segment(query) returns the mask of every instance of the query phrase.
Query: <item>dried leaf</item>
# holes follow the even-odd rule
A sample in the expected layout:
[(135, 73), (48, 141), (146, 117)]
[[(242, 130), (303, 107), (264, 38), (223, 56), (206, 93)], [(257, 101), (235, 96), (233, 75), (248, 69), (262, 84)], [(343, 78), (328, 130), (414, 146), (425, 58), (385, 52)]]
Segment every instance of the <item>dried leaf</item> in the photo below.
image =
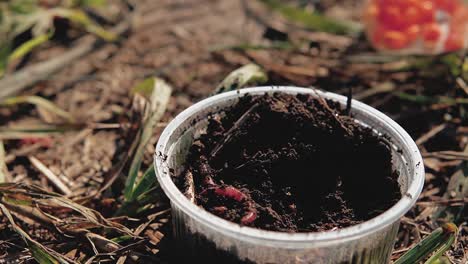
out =
[[(443, 194), (443, 198), (448, 199), (458, 198), (462, 199), (468, 196), (468, 161), (464, 160), (459, 167), (451, 177), (444, 195)], [(465, 206), (454, 207), (446, 206), (442, 206), (437, 209), (432, 216), (432, 220), (437, 220), (444, 219), (445, 221), (449, 221), (457, 223), (463, 218), (463, 213)], [(463, 152), (468, 155), (468, 145)]]
[(253, 64), (247, 64), (235, 70), (228, 75), (215, 89), (214, 94), (225, 92), (242, 88), (249, 84), (265, 83), (268, 79), (267, 75), (260, 66)]
[(38, 263), (45, 264), (61, 264), (76, 263), (73, 261), (68, 259), (64, 256), (58, 253), (51, 249), (46, 247), (33, 239), (23, 230), (18, 226), (16, 224), (11, 214), (8, 209), (4, 205), (0, 203), (0, 209), (4, 215), (5, 215), (15, 232), (19, 234), (23, 240), (27, 245), (32, 255)]
[(2, 140), (0, 140), (0, 183), (2, 183), (6, 181), (6, 175), (8, 174), (7, 167), (5, 160), (6, 155), (5, 152), (4, 145)]
[(153, 82), (153, 89), (151, 95), (149, 96), (146, 108), (146, 114), (143, 122), (141, 135), (139, 143), (136, 149), (135, 154), (131, 163), (125, 186), (124, 194), (126, 201), (131, 201), (135, 198), (134, 193), (135, 183), (142, 161), (143, 156), (146, 146), (154, 131), (156, 125), (162, 117), (165, 111), (171, 95), (172, 88), (163, 80), (156, 78), (152, 78)]
[[(79, 204), (69, 199), (54, 193), (46, 191), (36, 186), (14, 183), (4, 183), (0, 185), (0, 196), (2, 199), (0, 204), (4, 204), (17, 213), (35, 220), (42, 224), (49, 225), (60, 230), (65, 233), (74, 234), (79, 234), (84, 235), (90, 232), (88, 229), (100, 227), (106, 229), (112, 229), (122, 234), (134, 237), (133, 233), (126, 227), (117, 222), (112, 221), (104, 217), (98, 212), (85, 206)], [(53, 215), (54, 212), (61, 212), (65, 208), (79, 214), (72, 214), (67, 218), (59, 218)]]

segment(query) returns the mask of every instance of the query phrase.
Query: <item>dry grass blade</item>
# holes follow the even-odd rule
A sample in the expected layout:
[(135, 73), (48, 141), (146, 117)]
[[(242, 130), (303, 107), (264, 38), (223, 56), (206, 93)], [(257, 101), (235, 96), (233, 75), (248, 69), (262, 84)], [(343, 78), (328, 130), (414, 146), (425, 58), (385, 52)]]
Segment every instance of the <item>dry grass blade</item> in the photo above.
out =
[(231, 72), (215, 89), (214, 94), (235, 90), (242, 88), (249, 84), (258, 84), (265, 83), (268, 79), (267, 75), (261, 67), (255, 64), (247, 64)]
[[(126, 201), (131, 201), (135, 199), (134, 192), (135, 184), (141, 165), (143, 156), (146, 146), (154, 131), (154, 128), (162, 117), (165, 111), (171, 95), (172, 89), (165, 81), (157, 78), (152, 78), (152, 81), (145, 80), (146, 85), (137, 87), (132, 91), (145, 94), (146, 95), (147, 101), (145, 109), (145, 113), (141, 130), (141, 136), (132, 161), (130, 167), (125, 186), (124, 194)], [(150, 94), (149, 92), (151, 87), (152, 89)]]
[(94, 224), (101, 227), (113, 229), (121, 233), (129, 235), (133, 235), (133, 233), (126, 227), (118, 223), (110, 221), (104, 217), (98, 212), (94, 210), (76, 203), (66, 198), (58, 196), (53, 197), (49, 197), (46, 199), (38, 200), (38, 202), (47, 205), (54, 204), (52, 205), (68, 208), (82, 215), (85, 219)]
[(458, 234), (458, 230), (456, 226), (452, 223), (448, 223), (439, 228), (438, 228), (412, 248), (396, 261), (395, 260), (395, 264), (411, 264), (418, 263), (426, 259), (429, 255), (434, 254), (426, 263), (427, 264), (433, 263), (434, 259), (433, 260), (434, 255), (437, 258), (447, 250), (451, 246)]
[(32, 255), (38, 263), (45, 264), (62, 264), (75, 263), (74, 261), (70, 260), (64, 256), (46, 247), (33, 239), (23, 230), (17, 225), (13, 219), (13, 217), (9, 211), (4, 205), (0, 203), (0, 208), (4, 216), (5, 215), (15, 232), (19, 234), (24, 241), (28, 247)]
[(37, 96), (17, 96), (19, 97), (15, 97), (9, 98), (0, 103), (0, 107), (1, 105), (8, 106), (15, 105), (24, 103), (28, 103), (33, 104), (46, 110), (62, 118), (68, 122), (70, 123), (74, 123), (75, 122), (75, 118), (69, 113), (63, 110), (56, 105), (50, 101), (41, 97)]
[(353, 96), (354, 99), (358, 100), (362, 100), (368, 97), (373, 96), (377, 94), (391, 92), (396, 88), (395, 84), (391, 82), (384, 82), (373, 87)]
[(444, 123), (433, 128), (429, 131), (424, 134), (416, 140), (416, 144), (418, 145), (422, 145), (423, 144), (436, 135), (442, 131), (446, 128), (446, 124)]
[[(443, 197), (446, 199), (456, 198), (461, 199), (465, 199), (468, 195), (468, 160), (464, 160), (459, 167), (451, 177), (447, 187), (447, 189)], [(461, 203), (463, 204), (459, 207), (442, 206), (433, 213), (432, 219), (443, 219), (446, 221), (452, 221), (456, 223), (460, 222), (460, 219), (462, 219), (463, 213), (466, 203)], [(463, 153), (468, 155), (468, 145)]]
[(7, 169), (6, 160), (6, 156), (3, 142), (4, 141), (0, 140), (0, 183), (2, 183), (6, 181), (8, 172)]
[(82, 129), (82, 125), (63, 124), (65, 125), (40, 125), (30, 126), (0, 127), (0, 140), (4, 140), (29, 138), (46, 137), (52, 135), (50, 134), (63, 133), (69, 131), (79, 130)]
[[(118, 223), (107, 219), (98, 212), (94, 210), (79, 204), (69, 199), (54, 193), (48, 192), (36, 186), (32, 186), (21, 184), (6, 183), (0, 185), (0, 196), (2, 196), (2, 202), (6, 202), (7, 205), (11, 205), (15, 208), (19, 209), (18, 213), (34, 219), (44, 224), (51, 223), (57, 228), (63, 232), (72, 234), (83, 233), (87, 233), (90, 231), (83, 229), (86, 227), (92, 228), (99, 227), (107, 229), (112, 229), (120, 233), (134, 237), (132, 232), (124, 226)], [(77, 213), (83, 217), (71, 216), (68, 218), (57, 218), (52, 215), (54, 212), (63, 210), (65, 208)], [(17, 205), (23, 205), (20, 209)], [(47, 213), (41, 210), (47, 209)], [(38, 211), (31, 208), (41, 209)], [(30, 208), (23, 208), (28, 205)]]
[(435, 152), (432, 152), (426, 153), (422, 156), (427, 157), (433, 157), (441, 159), (450, 160), (463, 160), (468, 161), (468, 152), (447, 151), (446, 151), (439, 151)]
[(63, 194), (67, 195), (71, 195), (72, 191), (62, 182), (58, 176), (57, 176), (40, 161), (36, 158), (32, 156), (28, 157), (32, 165), (51, 181), (53, 185), (57, 187)]

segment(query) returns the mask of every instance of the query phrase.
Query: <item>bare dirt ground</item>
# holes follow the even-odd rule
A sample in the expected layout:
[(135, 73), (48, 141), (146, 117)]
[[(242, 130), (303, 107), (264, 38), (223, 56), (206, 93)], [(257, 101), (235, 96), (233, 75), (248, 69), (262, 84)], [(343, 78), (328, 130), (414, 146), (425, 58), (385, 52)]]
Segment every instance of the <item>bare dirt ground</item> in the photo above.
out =
[[(466, 263), (468, 242), (467, 213), (462, 209), (467, 197), (454, 188), (454, 177), (466, 179), (468, 131), (466, 105), (437, 99), (441, 96), (460, 98), (467, 96), (446, 64), (436, 61), (425, 67), (417, 67), (403, 59), (380, 63), (373, 61), (375, 53), (362, 37), (356, 38), (308, 31), (270, 11), (258, 1), (182, 0), (138, 1), (132, 28), (119, 43), (99, 45), (91, 52), (68, 65), (45, 81), (41, 81), (25, 91), (27, 95), (35, 94), (48, 98), (86, 126), (52, 134), (47, 140), (26, 143), (19, 140), (5, 140), (6, 158), (9, 173), (7, 181), (22, 185), (12, 185), (17, 197), (32, 193), (56, 192), (99, 212), (111, 222), (119, 224), (117, 235), (98, 226), (79, 225), (74, 221), (75, 227), (93, 231), (91, 235), (63, 233), (16, 207), (8, 208), (19, 226), (36, 241), (70, 259), (81, 262), (102, 260), (147, 263), (171, 263), (171, 234), (169, 205), (160, 189), (156, 189), (152, 205), (144, 211), (129, 215), (114, 216), (115, 211), (121, 206), (123, 175), (118, 167), (129, 148), (137, 125), (130, 90), (135, 84), (150, 76), (157, 76), (166, 80), (174, 89), (166, 112), (146, 149), (143, 168), (151, 166), (154, 146), (162, 129), (177, 113), (211, 93), (216, 85), (231, 71), (252, 61), (268, 71), (269, 84), (312, 86), (346, 95), (352, 87), (353, 97), (369, 104), (386, 113), (405, 128), (417, 142), (423, 154), (427, 173), (425, 187), (418, 203), (403, 219), (392, 258), (397, 258), (441, 223), (445, 215), (438, 214), (442, 208), (459, 215), (459, 238), (446, 257), (453, 263)], [(4, 213), (0, 216), (0, 263), (34, 263), (29, 247), (14, 229)], [(7, 127), (45, 123), (58, 123), (60, 118), (30, 106), (13, 107), (0, 107), (0, 126)], [(355, 19), (358, 5), (351, 1), (324, 1), (321, 5), (328, 15)], [(25, 65), (62, 55), (70, 47), (54, 43), (45, 48), (34, 52)], [(270, 36), (283, 37), (277, 31), (287, 33), (286, 38), (295, 45), (275, 47)], [(51, 207), (56, 217), (65, 219), (74, 216), (68, 208)], [(41, 165), (58, 177), (65, 186), (60, 188), (45, 175)], [(120, 237), (127, 231), (135, 236), (128, 240), (110, 242), (106, 239)], [(118, 178), (106, 191), (100, 189), (114, 176)], [(31, 189), (31, 184), (42, 187), (41, 191)]]

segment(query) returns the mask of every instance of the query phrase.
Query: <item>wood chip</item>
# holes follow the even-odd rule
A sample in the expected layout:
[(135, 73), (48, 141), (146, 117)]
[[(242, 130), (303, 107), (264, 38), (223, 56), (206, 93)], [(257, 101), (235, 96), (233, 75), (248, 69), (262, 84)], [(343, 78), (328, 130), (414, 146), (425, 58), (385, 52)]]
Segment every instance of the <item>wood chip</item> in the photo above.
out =
[(29, 156), (28, 158), (32, 165), (38, 170), (45, 176), (47, 177), (52, 184), (60, 190), (63, 194), (67, 195), (71, 195), (72, 191), (64, 184), (60, 178), (53, 173), (50, 169), (46, 167), (43, 163), (33, 156)]

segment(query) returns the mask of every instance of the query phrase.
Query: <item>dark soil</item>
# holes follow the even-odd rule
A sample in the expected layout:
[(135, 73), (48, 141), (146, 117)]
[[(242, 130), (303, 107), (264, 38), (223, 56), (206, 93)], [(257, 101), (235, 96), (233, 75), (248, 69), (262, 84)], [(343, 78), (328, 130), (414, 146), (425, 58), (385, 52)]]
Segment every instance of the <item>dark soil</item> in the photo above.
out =
[(192, 174), (195, 185), (195, 202), (210, 212), (230, 221), (245, 225), (268, 230), (291, 232), (322, 231), (354, 225), (374, 217), (390, 207), (401, 197), (396, 173), (392, 169), (392, 159), (387, 140), (375, 134), (371, 129), (356, 123), (354, 119), (346, 115), (338, 103), (307, 95), (290, 95), (277, 93), (273, 95), (253, 96), (245, 96), (223, 117), (215, 116), (210, 119), (207, 132), (194, 142), (189, 155), (187, 173)]

